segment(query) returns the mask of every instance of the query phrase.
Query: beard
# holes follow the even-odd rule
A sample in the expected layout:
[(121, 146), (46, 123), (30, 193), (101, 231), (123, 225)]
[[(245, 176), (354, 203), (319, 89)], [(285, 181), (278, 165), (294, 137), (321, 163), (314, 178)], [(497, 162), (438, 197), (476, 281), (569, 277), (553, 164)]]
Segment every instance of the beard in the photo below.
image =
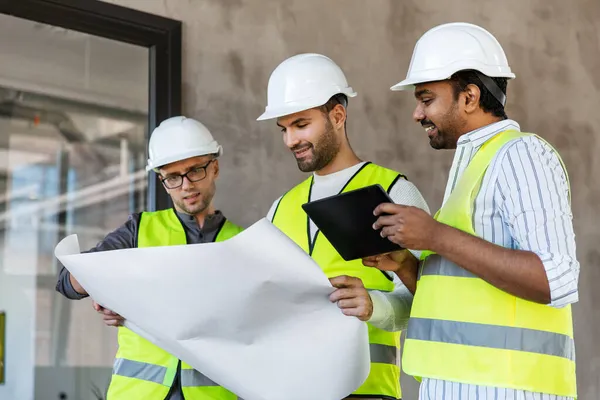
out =
[(192, 204), (187, 204), (183, 198), (174, 201), (174, 202), (178, 208), (186, 214), (194, 216), (203, 212), (209, 207), (214, 196), (215, 190), (215, 186), (213, 183), (212, 187), (204, 191), (199, 192), (199, 198)]
[(457, 146), (457, 141), (461, 134), (466, 123), (467, 122), (460, 118), (458, 112), (458, 104), (455, 102), (451, 108), (438, 120), (443, 121), (443, 124), (439, 125), (428, 119), (421, 121), (422, 126), (433, 125), (437, 131), (437, 133), (429, 138), (431, 147), (437, 150), (440, 149), (455, 149)]
[(302, 144), (292, 148), (292, 151), (306, 149), (310, 149), (310, 156), (302, 158), (296, 158), (298, 168), (303, 172), (311, 172), (318, 171), (326, 167), (335, 157), (339, 152), (341, 145), (334, 131), (333, 125), (327, 118), (325, 131), (316, 143)]

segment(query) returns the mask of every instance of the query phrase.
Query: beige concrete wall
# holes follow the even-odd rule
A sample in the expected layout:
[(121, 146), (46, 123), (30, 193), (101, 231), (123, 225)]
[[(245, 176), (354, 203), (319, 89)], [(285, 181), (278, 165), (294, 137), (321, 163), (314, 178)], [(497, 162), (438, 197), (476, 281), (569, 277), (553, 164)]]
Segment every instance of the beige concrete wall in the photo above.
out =
[[(579, 259), (581, 263), (580, 301), (575, 307), (575, 329), (580, 400), (600, 399), (600, 346), (595, 339), (600, 337), (600, 249), (600, 207), (600, 161), (595, 156), (600, 150), (600, 0), (460, 1), (422, 0), (163, 0), (109, 0), (121, 5), (182, 20), (184, 24), (183, 50), (184, 112), (208, 124), (225, 148), (217, 203), (229, 217), (247, 225), (262, 217), (276, 198), (302, 178), (290, 153), (284, 148), (279, 131), (272, 122), (260, 123), (255, 121), (265, 105), (267, 79), (272, 69), (285, 58), (300, 52), (320, 52), (333, 58), (344, 69), (351, 84), (360, 95), (349, 104), (349, 134), (353, 146), (362, 157), (402, 171), (420, 188), (433, 210), (440, 205), (452, 155), (431, 150), (423, 130), (409, 119), (414, 102), (410, 94), (391, 93), (389, 87), (403, 78), (416, 40), (428, 28), (444, 22), (463, 21), (480, 24), (495, 34), (504, 47), (517, 79), (508, 85), (508, 115), (520, 122), (523, 130), (540, 133), (558, 148), (568, 167), (572, 182), (574, 215)], [(406, 399), (416, 399), (415, 385), (404, 376)]]

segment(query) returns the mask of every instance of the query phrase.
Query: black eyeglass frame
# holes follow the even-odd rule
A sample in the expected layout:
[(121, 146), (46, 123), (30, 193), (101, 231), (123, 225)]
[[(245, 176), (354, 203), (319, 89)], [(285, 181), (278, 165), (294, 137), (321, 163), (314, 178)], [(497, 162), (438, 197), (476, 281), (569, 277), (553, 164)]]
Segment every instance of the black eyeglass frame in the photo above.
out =
[[(198, 182), (204, 180), (208, 175), (207, 169), (210, 165), (217, 158), (213, 158), (204, 165), (202, 166), (197, 166), (192, 168), (183, 174), (176, 174), (170, 175), (164, 178), (161, 177), (160, 180), (164, 187), (168, 189), (176, 189), (182, 186), (185, 178), (186, 178), (191, 182)], [(197, 172), (199, 170), (204, 170), (204, 175), (202, 178), (193, 180), (188, 175), (190, 172), (195, 171)], [(179, 177), (181, 181), (178, 185), (174, 186), (168, 186), (165, 182), (166, 180), (172, 178), (176, 178), (174, 177)]]

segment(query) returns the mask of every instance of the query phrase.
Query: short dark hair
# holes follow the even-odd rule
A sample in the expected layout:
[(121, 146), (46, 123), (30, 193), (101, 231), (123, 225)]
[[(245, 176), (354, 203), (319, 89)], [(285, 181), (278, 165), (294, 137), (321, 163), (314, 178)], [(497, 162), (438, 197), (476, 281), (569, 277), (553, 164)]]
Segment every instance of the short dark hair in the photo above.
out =
[(338, 93), (330, 98), (325, 104), (319, 107), (322, 112), (326, 114), (327, 114), (338, 104), (340, 104), (346, 108), (348, 104), (348, 99), (346, 95), (342, 93)]
[[(508, 119), (503, 105), (494, 96), (486, 87), (478, 76), (479, 72), (472, 70), (463, 70), (453, 74), (450, 79), (454, 92), (455, 100), (457, 100), (461, 92), (465, 91), (468, 85), (473, 84), (479, 88), (481, 94), (480, 99), (480, 107), (486, 112), (490, 113), (495, 116), (504, 119)], [(507, 78), (504, 78), (490, 77), (500, 89), (504, 95), (506, 95), (507, 87)]]
[[(348, 105), (348, 99), (346, 95), (342, 93), (338, 93), (330, 98), (325, 104), (319, 107), (319, 109), (325, 117), (328, 117), (329, 113), (336, 105), (341, 104), (346, 109)], [(347, 120), (347, 115), (344, 124), (344, 128), (346, 128)]]

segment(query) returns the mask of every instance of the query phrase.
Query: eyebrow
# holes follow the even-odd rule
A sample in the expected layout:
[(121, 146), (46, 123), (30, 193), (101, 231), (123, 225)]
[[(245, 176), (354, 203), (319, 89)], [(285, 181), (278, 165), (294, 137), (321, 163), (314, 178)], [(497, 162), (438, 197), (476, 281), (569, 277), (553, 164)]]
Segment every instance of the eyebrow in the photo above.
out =
[(415, 98), (419, 98), (426, 94), (433, 94), (433, 92), (428, 89), (421, 89), (423, 90), (416, 91), (414, 94)]
[[(186, 173), (194, 169), (206, 166), (206, 165), (212, 161), (212, 159), (203, 164), (199, 163), (200, 164), (196, 164), (188, 168), (185, 172)], [(178, 173), (174, 172), (165, 175), (165, 178), (182, 175), (182, 173)]]
[[(293, 126), (306, 121), (306, 122), (310, 121), (310, 119), (305, 117), (301, 117), (293, 121), (290, 125), (291, 126)], [(277, 121), (277, 125), (282, 128), (286, 128), (278, 122)]]

